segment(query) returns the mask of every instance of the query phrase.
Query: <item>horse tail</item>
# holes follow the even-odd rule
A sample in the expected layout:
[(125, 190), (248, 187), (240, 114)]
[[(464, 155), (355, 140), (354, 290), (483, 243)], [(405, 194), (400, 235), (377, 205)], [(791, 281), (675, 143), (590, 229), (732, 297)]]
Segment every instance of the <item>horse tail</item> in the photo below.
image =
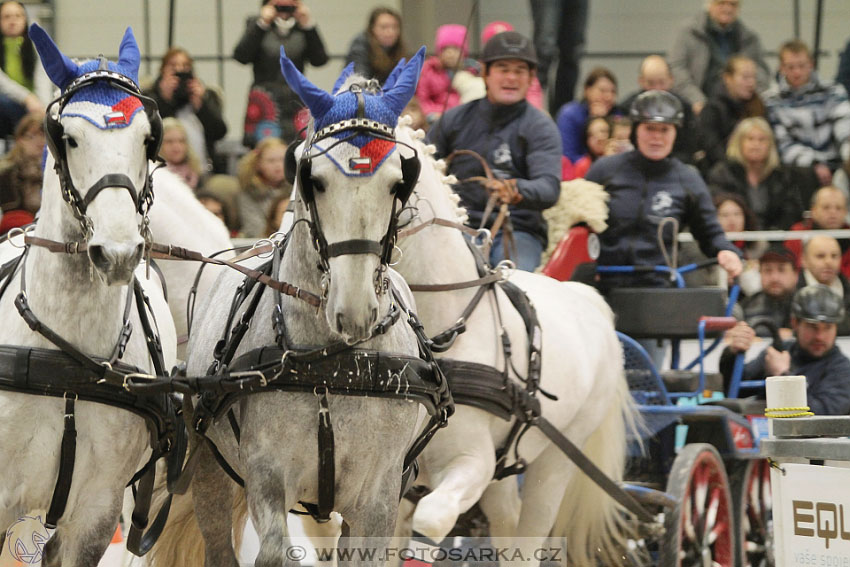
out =
[[(609, 565), (623, 565), (629, 540), (634, 536), (635, 526), (623, 508), (582, 471), (576, 471), (566, 489), (552, 534), (557, 537), (565, 537), (571, 565), (581, 566), (602, 564)], [(617, 381), (613, 392), (615, 399), (601, 423), (589, 437), (582, 450), (606, 476), (619, 485), (623, 480), (627, 448), (628, 433), (636, 434), (641, 427), (640, 415), (632, 399), (620, 363)], [(621, 350), (617, 341), (617, 352)]]
[[(173, 495), (169, 516), (160, 538), (151, 550), (147, 557), (149, 567), (172, 567), (178, 565), (185, 567), (203, 567), (205, 558), (204, 540), (197, 522), (195, 518), (191, 486), (186, 493)], [(163, 481), (158, 480), (155, 495), (156, 500), (164, 500), (167, 494)]]
[[(168, 520), (161, 536), (148, 555), (148, 567), (203, 567), (205, 563), (205, 553), (204, 540), (198, 523), (195, 517), (191, 484), (186, 493), (181, 495), (174, 495)], [(235, 551), (241, 548), (244, 531), (248, 516), (247, 501), (244, 490), (237, 490), (234, 495), (233, 510), (233, 544)], [(156, 496), (158, 500), (164, 500), (166, 493), (164, 483), (157, 481)]]

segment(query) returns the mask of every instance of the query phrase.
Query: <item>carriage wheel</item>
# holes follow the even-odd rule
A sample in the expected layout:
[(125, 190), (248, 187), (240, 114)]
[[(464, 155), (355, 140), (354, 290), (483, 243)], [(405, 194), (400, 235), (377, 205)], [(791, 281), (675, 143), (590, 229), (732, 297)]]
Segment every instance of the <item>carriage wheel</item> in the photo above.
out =
[(734, 567), (734, 518), (728, 479), (722, 461), (713, 445), (699, 443), (684, 446), (675, 459), (667, 484), (667, 492), (677, 500), (678, 504), (665, 515), (665, 534), (661, 549), (661, 567)]
[(775, 563), (773, 544), (772, 500), (769, 465), (766, 460), (752, 460), (738, 463), (732, 468), (729, 477), (734, 508), (736, 512), (738, 530), (736, 531), (737, 547), (743, 565), (747, 567), (772, 567)]

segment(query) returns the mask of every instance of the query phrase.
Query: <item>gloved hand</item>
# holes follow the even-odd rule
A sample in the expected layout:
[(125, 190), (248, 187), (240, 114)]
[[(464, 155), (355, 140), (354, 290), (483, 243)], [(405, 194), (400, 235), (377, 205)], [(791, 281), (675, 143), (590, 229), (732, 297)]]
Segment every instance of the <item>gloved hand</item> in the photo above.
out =
[(517, 187), (516, 179), (493, 179), (486, 182), (485, 187), (491, 195), (497, 195), (499, 202), (511, 205), (519, 203), (523, 198)]

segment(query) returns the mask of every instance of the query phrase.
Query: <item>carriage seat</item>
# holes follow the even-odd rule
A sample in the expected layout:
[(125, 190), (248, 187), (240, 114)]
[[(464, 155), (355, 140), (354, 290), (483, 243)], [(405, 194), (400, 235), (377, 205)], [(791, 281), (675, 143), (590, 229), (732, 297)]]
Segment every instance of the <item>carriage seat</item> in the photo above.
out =
[[(660, 374), (666, 388), (668, 392), (673, 393), (696, 392), (699, 386), (699, 372), (691, 370), (664, 370)], [(715, 372), (706, 372), (704, 388), (706, 390), (722, 392), (724, 388), (723, 374)]]
[[(636, 339), (652, 338), (661, 339), (681, 339), (696, 338), (698, 334), (698, 324), (700, 316), (721, 316), (725, 314), (727, 294), (725, 289), (714, 287), (698, 287), (696, 288), (613, 288), (607, 296), (608, 302), (616, 316), (616, 329)], [(720, 332), (706, 332), (706, 337), (718, 336)]]

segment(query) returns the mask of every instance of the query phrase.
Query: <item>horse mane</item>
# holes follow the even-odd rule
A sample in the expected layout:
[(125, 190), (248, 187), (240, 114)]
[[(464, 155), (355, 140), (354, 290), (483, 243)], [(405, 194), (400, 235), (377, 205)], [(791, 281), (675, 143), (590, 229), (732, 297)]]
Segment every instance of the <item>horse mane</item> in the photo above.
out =
[(404, 114), (399, 118), (398, 127), (405, 130), (419, 153), (419, 157), (423, 168), (430, 167), (437, 173), (439, 185), (446, 197), (454, 206), (455, 220), (464, 225), (468, 220), (467, 210), (461, 205), (459, 196), (450, 186), (459, 182), (454, 175), (446, 175), (447, 164), (443, 159), (435, 159), (437, 149), (435, 145), (423, 143), (426, 134), (422, 129), (414, 130), (410, 127), (414, 119), (409, 115)]

